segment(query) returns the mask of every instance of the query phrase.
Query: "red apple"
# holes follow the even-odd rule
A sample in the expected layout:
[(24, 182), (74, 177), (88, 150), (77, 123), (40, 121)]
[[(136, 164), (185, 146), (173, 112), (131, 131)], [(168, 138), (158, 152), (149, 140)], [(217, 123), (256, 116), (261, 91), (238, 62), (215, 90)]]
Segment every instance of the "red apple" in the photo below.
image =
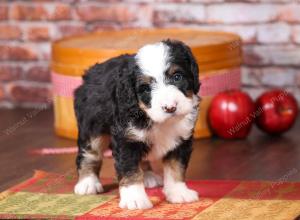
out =
[(211, 127), (214, 133), (223, 138), (229, 139), (238, 138), (245, 138), (249, 133), (251, 129), (253, 121), (253, 114), (255, 107), (253, 102), (249, 95), (241, 91), (235, 90), (231, 91), (227, 91), (220, 93), (214, 97), (211, 103), (210, 107), (208, 111), (208, 119)]
[(293, 125), (296, 119), (298, 112), (298, 108), (296, 99), (289, 93), (283, 90), (274, 90), (263, 93), (257, 100), (256, 103), (256, 123), (260, 129), (270, 134), (279, 134), (284, 132), (290, 129)]

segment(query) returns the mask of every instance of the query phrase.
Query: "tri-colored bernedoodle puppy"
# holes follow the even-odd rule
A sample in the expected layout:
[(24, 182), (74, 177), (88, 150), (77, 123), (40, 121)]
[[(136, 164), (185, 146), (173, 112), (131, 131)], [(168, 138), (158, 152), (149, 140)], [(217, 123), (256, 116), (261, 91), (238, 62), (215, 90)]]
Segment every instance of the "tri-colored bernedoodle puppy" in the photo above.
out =
[[(197, 201), (198, 196), (197, 192), (188, 188), (184, 181), (185, 173), (192, 150), (192, 144), (193, 132), (198, 112), (199, 99), (198, 94), (200, 85), (198, 75), (198, 66), (189, 47), (180, 41), (172, 40), (166, 40), (157, 43), (146, 45), (138, 50), (136, 54), (119, 56), (100, 64), (96, 64), (87, 70), (83, 78), (83, 84), (75, 91), (75, 108), (79, 132), (78, 139), (79, 151), (77, 157), (77, 165), (79, 180), (75, 187), (75, 193), (80, 195), (101, 193), (103, 188), (98, 178), (102, 161), (102, 151), (109, 147), (111, 147), (115, 161), (115, 167), (119, 182), (120, 201), (119, 206), (123, 208), (134, 209), (142, 209), (151, 208), (152, 204), (145, 191), (145, 187), (155, 187), (163, 184), (163, 192), (170, 203), (181, 203)], [(162, 160), (164, 168), (164, 175), (163, 179), (150, 170), (143, 170), (141, 162), (146, 159), (150, 161)]]

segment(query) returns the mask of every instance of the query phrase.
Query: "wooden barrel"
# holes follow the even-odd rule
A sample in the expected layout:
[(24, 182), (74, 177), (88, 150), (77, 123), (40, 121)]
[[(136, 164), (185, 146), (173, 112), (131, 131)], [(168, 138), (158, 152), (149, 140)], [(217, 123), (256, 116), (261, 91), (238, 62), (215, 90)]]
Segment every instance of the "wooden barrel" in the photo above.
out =
[(160, 41), (164, 39), (178, 39), (190, 46), (200, 68), (200, 79), (202, 83), (200, 94), (202, 98), (199, 115), (195, 130), (195, 138), (211, 136), (207, 122), (207, 110), (212, 97), (217, 93), (229, 89), (236, 89), (240, 88), (240, 67), (242, 59), (241, 42), (240, 37), (234, 34), (219, 32), (209, 32), (190, 29), (130, 29), (132, 30), (98, 32), (81, 36), (67, 38), (54, 42), (52, 46), (52, 64), (51, 62), (54, 103), (55, 123), (55, 130), (58, 135), (74, 139), (77, 137), (77, 129), (73, 106), (73, 91), (82, 83), (81, 77), (86, 69), (97, 62), (102, 62), (110, 58), (126, 53), (134, 53), (143, 45)]

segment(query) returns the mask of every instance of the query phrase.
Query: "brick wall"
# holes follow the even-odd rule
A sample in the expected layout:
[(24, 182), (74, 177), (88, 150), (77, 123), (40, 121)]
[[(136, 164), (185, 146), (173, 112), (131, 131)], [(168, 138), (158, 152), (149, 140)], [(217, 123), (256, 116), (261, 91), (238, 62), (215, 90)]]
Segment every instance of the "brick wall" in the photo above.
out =
[(188, 27), (231, 31), (240, 34), (244, 40), (245, 62), (243, 69), (243, 81), (244, 89), (250, 92), (255, 97), (264, 90), (271, 87), (282, 86), (295, 94), (300, 102), (300, 0), (250, 0), (246, 1), (204, 0), (120, 0), (100, 0), (96, 1), (80, 0), (69, 0), (57, 1), (37, 0), (9, 1), (1, 0), (0, 5), (0, 107), (36, 106), (46, 102), (51, 95), (51, 90), (49, 72), (50, 41), (65, 36), (104, 29), (118, 29), (130, 27)]

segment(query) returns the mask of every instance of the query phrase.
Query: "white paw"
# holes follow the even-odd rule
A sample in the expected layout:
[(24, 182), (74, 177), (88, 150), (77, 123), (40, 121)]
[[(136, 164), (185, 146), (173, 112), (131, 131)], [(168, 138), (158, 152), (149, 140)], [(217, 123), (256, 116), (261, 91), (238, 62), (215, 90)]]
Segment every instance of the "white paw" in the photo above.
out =
[(185, 183), (176, 183), (164, 188), (163, 191), (166, 197), (167, 201), (168, 201), (172, 203), (187, 203), (194, 202), (199, 200), (198, 193), (195, 191), (188, 188), (187, 187)]
[(153, 207), (153, 206), (146, 193), (143, 184), (134, 184), (136, 185), (122, 186), (120, 188), (120, 200), (119, 207), (124, 209), (126, 208), (130, 210), (141, 209), (148, 209)]
[(161, 176), (158, 175), (151, 171), (145, 171), (144, 174), (144, 184), (146, 188), (152, 188), (156, 187), (161, 186), (163, 185), (163, 181)]
[(83, 195), (94, 194), (95, 194), (103, 192), (103, 188), (97, 177), (93, 175), (85, 177), (83, 179), (79, 180), (77, 184), (75, 186), (74, 190), (75, 194)]

